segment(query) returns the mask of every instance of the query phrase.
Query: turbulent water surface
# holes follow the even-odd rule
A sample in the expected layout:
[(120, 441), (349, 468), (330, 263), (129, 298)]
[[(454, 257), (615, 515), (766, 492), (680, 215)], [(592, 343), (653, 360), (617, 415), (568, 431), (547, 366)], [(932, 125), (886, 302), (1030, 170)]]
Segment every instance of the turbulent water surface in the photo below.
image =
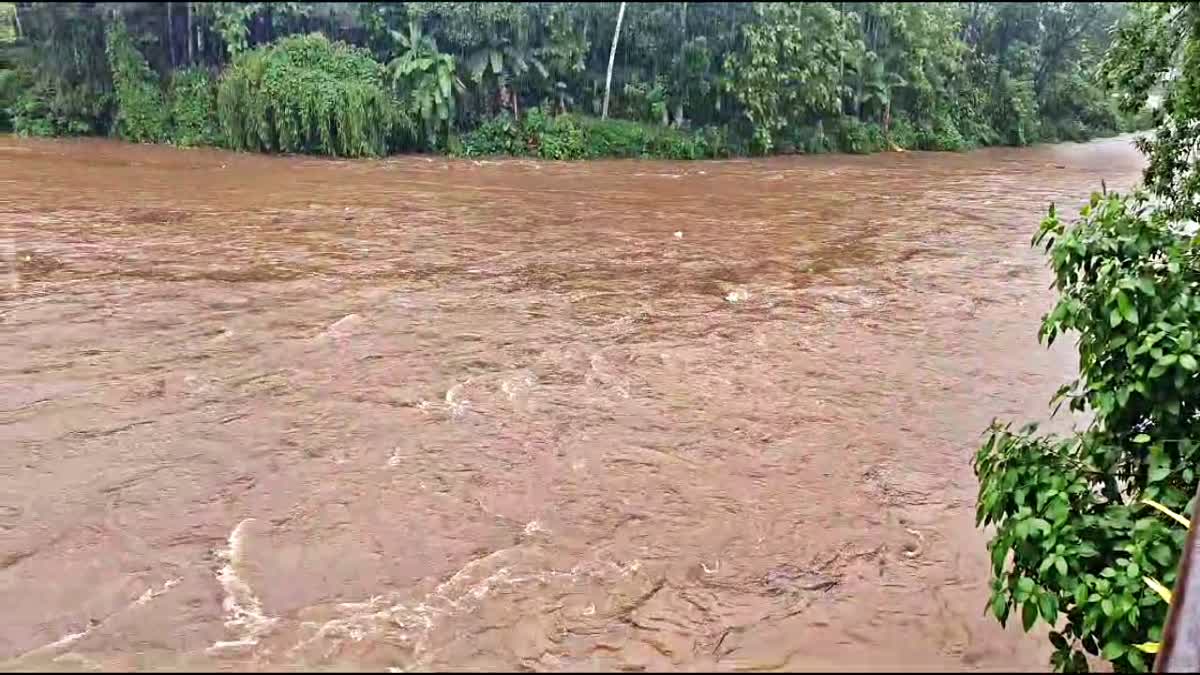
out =
[(1037, 346), (1037, 322), (1052, 300), (1043, 258), (1027, 244), (1048, 200), (1073, 209), (1102, 181), (1119, 188), (1135, 182), (1142, 161), (1126, 139), (1036, 148), (688, 163), (637, 161), (558, 163), (410, 158), (359, 162), (240, 155), (90, 141), (0, 140), (0, 662), (4, 668), (461, 668), (589, 669), (1044, 668), (1044, 639), (1001, 628), (982, 612), (989, 591), (984, 536), (973, 529), (972, 451), (991, 417), (1042, 417), (1048, 397), (1074, 371), (1070, 344)]

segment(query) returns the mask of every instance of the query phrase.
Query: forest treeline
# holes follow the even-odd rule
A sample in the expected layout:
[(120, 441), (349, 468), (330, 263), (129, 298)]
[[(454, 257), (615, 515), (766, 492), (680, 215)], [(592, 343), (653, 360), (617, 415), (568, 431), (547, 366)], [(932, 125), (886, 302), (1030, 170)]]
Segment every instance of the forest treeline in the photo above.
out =
[(511, 154), (563, 159), (608, 156), (691, 158), (770, 153), (869, 152), (891, 148), (942, 150), (1090, 138), (1147, 126), (1148, 115), (1121, 112), (1097, 72), (1117, 26), (1129, 9), (1122, 3), (1087, 2), (1023, 3), (507, 3), (415, 2), (401, 3), (197, 2), (35, 3), (0, 4), (0, 126), (25, 136), (108, 135), (134, 141), (357, 157), (422, 150), (467, 155)]

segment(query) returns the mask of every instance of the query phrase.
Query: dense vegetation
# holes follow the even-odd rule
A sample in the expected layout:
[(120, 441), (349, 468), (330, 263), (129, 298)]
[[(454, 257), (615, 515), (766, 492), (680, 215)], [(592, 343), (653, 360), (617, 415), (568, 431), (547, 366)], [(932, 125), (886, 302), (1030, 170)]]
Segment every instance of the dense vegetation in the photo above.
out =
[(427, 150), (473, 154), (514, 153), (556, 158), (615, 156), (705, 157), (765, 152), (871, 152), (892, 147), (952, 150), (984, 145), (1084, 139), (1136, 127), (1136, 110), (1121, 112), (1097, 73), (1115, 21), (1129, 10), (1121, 3), (482, 3), (448, 2), (402, 3), (39, 3), (0, 3), (0, 125), (26, 135), (103, 134), (130, 140), (351, 156)]
[(1056, 670), (1087, 670), (1086, 652), (1110, 661), (1118, 672), (1146, 671), (1161, 638), (1169, 587), (1174, 584), (1186, 534), (1168, 515), (1194, 513), (1200, 463), (1200, 241), (1197, 237), (1197, 199), (1200, 181), (1194, 158), (1200, 129), (1200, 5), (1172, 2), (1137, 5), (1124, 18), (1101, 72), (1118, 91), (1125, 111), (1140, 110), (1152, 96), (1161, 99), (1153, 114), (1155, 134), (1138, 140), (1149, 161), (1143, 188), (1130, 195), (1094, 194), (1073, 225), (1064, 224), (1052, 206), (1033, 241), (1049, 253), (1060, 300), (1045, 317), (1039, 337), (1048, 344), (1068, 332), (1077, 338), (1079, 377), (1061, 388), (1052, 403), (1090, 414), (1086, 427), (1067, 436), (1039, 435), (1033, 426), (1014, 432), (1009, 425), (994, 424), (974, 461), (980, 484), (977, 522), (996, 527), (989, 546), (993, 567), (991, 610), (1002, 623), (1015, 611), (1028, 631), (1041, 617), (1049, 626)]

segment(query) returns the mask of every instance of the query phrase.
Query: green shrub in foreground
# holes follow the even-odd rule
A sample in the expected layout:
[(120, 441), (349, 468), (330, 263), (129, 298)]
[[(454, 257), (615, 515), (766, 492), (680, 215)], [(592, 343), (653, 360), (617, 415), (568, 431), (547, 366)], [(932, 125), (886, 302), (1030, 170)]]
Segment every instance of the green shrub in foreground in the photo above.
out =
[(976, 522), (991, 527), (992, 593), (988, 608), (1002, 624), (1018, 613), (1027, 632), (1041, 619), (1046, 622), (1055, 651), (1051, 661), (1056, 670), (1086, 670), (1085, 652), (1112, 662), (1116, 672), (1145, 672), (1151, 660), (1136, 646), (1160, 640), (1166, 608), (1144, 576), (1173, 586), (1186, 534), (1145, 504), (1148, 499), (1184, 514), (1193, 511), (1200, 452), (1200, 241), (1175, 229), (1164, 212), (1148, 209), (1143, 201), (1095, 193), (1073, 226), (1060, 221), (1052, 205), (1033, 242), (1048, 252), (1060, 299), (1044, 319), (1038, 338), (1048, 345), (1063, 334), (1072, 334), (1079, 354), (1079, 378), (1061, 387), (1052, 402), (1091, 416), (1086, 428), (1065, 436), (1039, 435), (1033, 426), (1015, 432), (1007, 425), (993, 424), (973, 463), (980, 485)]

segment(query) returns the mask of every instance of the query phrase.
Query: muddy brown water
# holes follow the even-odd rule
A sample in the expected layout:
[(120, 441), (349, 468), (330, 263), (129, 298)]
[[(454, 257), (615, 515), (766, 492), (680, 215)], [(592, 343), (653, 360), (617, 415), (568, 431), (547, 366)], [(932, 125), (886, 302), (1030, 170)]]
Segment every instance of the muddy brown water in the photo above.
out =
[(989, 585), (984, 536), (973, 529), (972, 451), (991, 417), (1042, 418), (1054, 389), (1074, 373), (1070, 343), (1042, 349), (1034, 333), (1052, 299), (1043, 258), (1027, 244), (1048, 200), (1073, 208), (1101, 183), (1123, 188), (1136, 181), (1142, 161), (1127, 138), (1038, 148), (686, 163), (635, 161), (565, 163), (404, 158), (362, 162), (255, 156), (87, 141), (0, 140), (0, 651), (3, 668), (418, 669), (1042, 669), (1046, 642), (983, 616)]

